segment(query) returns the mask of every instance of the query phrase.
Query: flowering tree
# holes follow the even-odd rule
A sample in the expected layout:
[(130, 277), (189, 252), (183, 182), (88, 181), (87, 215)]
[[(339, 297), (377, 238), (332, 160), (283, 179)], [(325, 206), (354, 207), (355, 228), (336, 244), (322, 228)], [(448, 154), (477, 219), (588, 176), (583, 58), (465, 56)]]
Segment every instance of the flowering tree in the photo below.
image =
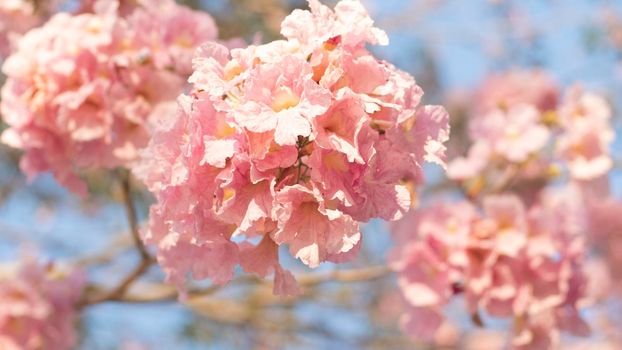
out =
[[(299, 311), (308, 303), (333, 305), (334, 309), (363, 305), (372, 333), (353, 348), (389, 348), (420, 347), (542, 349), (565, 348), (568, 336), (590, 337), (585, 346), (613, 346), (622, 344), (614, 313), (605, 312), (619, 297), (622, 202), (613, 195), (609, 174), (616, 169), (614, 106), (602, 95), (576, 83), (563, 87), (543, 69), (513, 67), (491, 74), (474, 89), (434, 106), (422, 102), (443, 96), (431, 83), (431, 95), (409, 74), (375, 53), (381, 45), (397, 48), (358, 0), (341, 0), (331, 7), (314, 0), (288, 13), (276, 2), (233, 2), (234, 10), (262, 7), (272, 16), (283, 13), (277, 26), (271, 18), (265, 21), (266, 38), (219, 38), (218, 25), (230, 31), (235, 22), (170, 0), (12, 1), (0, 4), (0, 50), (5, 78), (0, 104), (4, 126), (1, 139), (30, 182), (45, 172), (86, 207), (95, 201), (122, 201), (129, 233), (112, 246), (101, 246), (72, 255), (29, 248), (0, 267), (0, 348), (60, 350), (91, 346), (81, 330), (88, 329), (88, 314), (103, 305), (181, 303), (197, 318), (191, 333), (195, 340), (219, 327), (244, 329), (250, 335), (243, 348), (281, 348), (289, 344), (287, 333), (328, 338), (332, 328), (312, 327), (303, 320), (315, 311)], [(392, 247), (387, 251), (374, 246), (383, 233), (365, 229), (386, 221)], [(159, 347), (130, 340), (114, 345), (126, 349)], [(488, 339), (471, 328), (475, 327), (490, 329)], [(587, 311), (603, 315), (597, 324)], [(117, 269), (102, 274), (102, 267), (118, 265)], [(208, 329), (201, 328), (199, 320), (210, 320)]]

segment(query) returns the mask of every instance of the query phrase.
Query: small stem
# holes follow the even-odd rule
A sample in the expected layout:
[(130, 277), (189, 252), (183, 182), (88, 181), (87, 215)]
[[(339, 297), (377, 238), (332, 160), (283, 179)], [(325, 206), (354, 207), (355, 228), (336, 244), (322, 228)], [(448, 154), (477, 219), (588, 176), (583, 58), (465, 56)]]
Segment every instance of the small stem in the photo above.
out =
[[(310, 287), (316, 286), (328, 282), (339, 282), (350, 283), (370, 281), (382, 278), (388, 275), (392, 272), (387, 266), (380, 265), (365, 268), (348, 270), (337, 270), (322, 272), (313, 272), (296, 276), (296, 279), (301, 286)], [(128, 303), (143, 303), (172, 302), (178, 299), (178, 291), (173, 289), (160, 295), (152, 295), (146, 296), (142, 295), (127, 295), (106, 301), (112, 301)], [(223, 287), (219, 285), (214, 285), (209, 287), (201, 289), (190, 289), (187, 294), (189, 299), (204, 297), (213, 294)], [(250, 284), (254, 283), (260, 286), (269, 286), (270, 281), (261, 279), (252, 275), (245, 275), (238, 278), (231, 283), (236, 284)]]
[(521, 167), (517, 165), (511, 165), (506, 168), (504, 172), (501, 176), (499, 181), (492, 187), (490, 191), (492, 194), (496, 194), (501, 193), (505, 191), (515, 182), (516, 178), (520, 171)]
[(140, 264), (121, 281), (116, 287), (109, 291), (103, 294), (90, 299), (87, 298), (82, 304), (81, 306), (87, 306), (102, 303), (104, 302), (121, 300), (125, 295), (127, 291), (133, 283), (145, 273), (147, 272), (149, 268), (152, 264), (152, 260), (141, 260)]
[(391, 273), (391, 270), (386, 266), (381, 265), (364, 268), (348, 270), (335, 270), (327, 272), (320, 272), (299, 276), (297, 279), (302, 286), (311, 286), (331, 281), (344, 282), (354, 282), (375, 280), (383, 277)]
[(140, 237), (140, 236), (136, 211), (131, 196), (131, 182), (130, 173), (123, 169), (120, 176), (121, 180), (121, 190), (122, 200), (124, 204), (127, 218), (131, 233), (135, 246), (143, 260), (151, 260), (150, 256)]
[(471, 313), (471, 320), (474, 325), (480, 328), (484, 328), (485, 326), (480, 314), (479, 311), (475, 311), (472, 315)]
[(109, 291), (92, 298), (85, 297), (80, 306), (82, 307), (109, 301), (113, 301), (122, 299), (132, 284), (148, 271), (154, 260), (150, 255), (143, 243), (140, 237), (137, 215), (135, 209), (131, 196), (131, 181), (129, 172), (125, 170), (121, 170), (119, 174), (121, 185), (121, 194), (131, 235), (133, 239), (135, 247), (140, 255), (140, 262), (127, 276), (120, 281), (118, 285)]

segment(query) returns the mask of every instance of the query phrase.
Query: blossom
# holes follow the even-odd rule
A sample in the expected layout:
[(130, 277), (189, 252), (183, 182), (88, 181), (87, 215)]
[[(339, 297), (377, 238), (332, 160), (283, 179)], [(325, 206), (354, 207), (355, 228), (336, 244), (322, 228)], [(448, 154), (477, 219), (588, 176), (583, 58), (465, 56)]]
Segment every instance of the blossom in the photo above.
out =
[(2, 90), (2, 114), (9, 127), (2, 135), (2, 142), (25, 151), (20, 163), (21, 169), (31, 178), (42, 172), (51, 171), (62, 184), (80, 193), (85, 193), (85, 187), (78, 175), (84, 170), (128, 166), (136, 159), (138, 150), (148, 144), (153, 122), (174, 111), (174, 100), (182, 90), (189, 71), (189, 51), (203, 41), (215, 39), (216, 30), (209, 15), (191, 11), (169, 0), (137, 4), (130, 13), (122, 15), (117, 11), (117, 2), (98, 2), (93, 13), (74, 15), (63, 13), (56, 14), (42, 27), (28, 32), (19, 42), (16, 51), (6, 61), (2, 69), (8, 78)]
[[(611, 125), (611, 108), (603, 97), (574, 85), (565, 92), (563, 99), (557, 97), (557, 88), (547, 79), (530, 79), (529, 74), (512, 71), (487, 79), (477, 96), (480, 100), (469, 113), (468, 135), (471, 141), (467, 156), (454, 159), (448, 166), (448, 177), (460, 181), (466, 196), (479, 208), (468, 223), (462, 221), (461, 239), (444, 234), (439, 221), (432, 213), (446, 216), (448, 206), (464, 207), (464, 203), (440, 204), (419, 213), (419, 222), (408, 220), (396, 227), (398, 263), (409, 259), (408, 247), (415, 244), (428, 254), (433, 251), (437, 260), (432, 266), (451, 272), (453, 277), (440, 285), (426, 281), (438, 295), (463, 294), (470, 313), (513, 319), (512, 338), (507, 347), (519, 349), (536, 349), (555, 348), (563, 332), (583, 337), (589, 334), (589, 327), (582, 318), (580, 309), (603, 294), (593, 290), (609, 283), (607, 274), (616, 272), (601, 271), (591, 275), (583, 266), (586, 259), (586, 234), (590, 233), (603, 251), (615, 251), (617, 246), (609, 228), (615, 226), (615, 201), (594, 200), (597, 194), (606, 191), (605, 176), (612, 165), (610, 150), (614, 135)], [(559, 165), (566, 166), (571, 184), (554, 190), (548, 187), (553, 178), (561, 178), (564, 168)], [(425, 307), (441, 316), (449, 299), (436, 297), (433, 305)], [(406, 268), (394, 263), (398, 276), (408, 276), (417, 266)], [(429, 337), (437, 328), (429, 328), (427, 335), (408, 329), (414, 337)], [(404, 232), (410, 232), (412, 244), (404, 243)], [(412, 294), (406, 285), (400, 284), (405, 297)], [(453, 210), (455, 217), (467, 210)]]
[[(393, 230), (397, 245), (390, 257), (391, 265), (398, 274), (398, 284), (409, 306), (404, 315), (404, 330), (415, 338), (431, 338), (443, 322), (443, 310), (454, 296), (464, 293), (470, 313), (484, 311), (491, 316), (512, 318), (515, 323), (512, 343), (514, 348), (539, 348), (543, 344), (552, 344), (556, 342), (555, 334), (564, 331), (583, 336), (589, 334), (589, 328), (579, 315), (580, 301), (587, 296), (587, 279), (581, 266), (585, 252), (583, 235), (587, 227), (585, 208), (579, 191), (573, 187), (562, 190), (547, 190), (540, 196), (540, 200), (528, 207), (516, 196), (508, 194), (484, 197), (482, 207), (478, 209), (468, 202), (439, 203), (408, 216), (395, 224)], [(426, 317), (433, 317), (429, 324)]]
[(484, 113), (497, 108), (507, 109), (520, 104), (533, 106), (542, 112), (554, 110), (558, 103), (558, 88), (552, 78), (546, 72), (536, 69), (513, 69), (505, 72), (489, 75), (479, 88), (476, 94), (476, 106), (475, 108), (478, 113)]
[(604, 98), (596, 94), (583, 91), (579, 85), (569, 88), (558, 112), (562, 133), (557, 142), (557, 151), (560, 157), (567, 162), (570, 174), (574, 178), (580, 180), (591, 180), (602, 176), (610, 170), (613, 164), (609, 149), (615, 137), (615, 133), (609, 122), (611, 118), (611, 108)]
[(478, 175), (487, 167), (489, 162), (492, 158), (491, 148), (488, 142), (481, 140), (473, 143), (469, 149), (466, 157), (455, 157), (448, 165), (447, 174), (451, 179), (462, 180), (474, 178)]
[(84, 282), (82, 274), (77, 271), (73, 271), (56, 264), (40, 264), (32, 258), (26, 258), (18, 264), (10, 265), (6, 264), (0, 267), (0, 344), (3, 349), (69, 349), (75, 345), (76, 341), (75, 325), (76, 317), (76, 304), (81, 295)]
[[(549, 76), (539, 70), (510, 70), (506, 72), (491, 75), (482, 83), (474, 97), (476, 101), (475, 105), (467, 110), (469, 118), (467, 128), (471, 143), (466, 156), (453, 159), (448, 166), (448, 174), (450, 178), (461, 181), (469, 195), (476, 195), (482, 191), (487, 191), (504, 184), (496, 179), (505, 179), (509, 172), (513, 173), (513, 183), (516, 187), (541, 181), (548, 176), (547, 171), (551, 159), (542, 156), (542, 151), (546, 150), (552, 138), (556, 136), (558, 130), (554, 127), (558, 96), (558, 89)], [(525, 192), (524, 198), (532, 195)]]
[(588, 222), (590, 229), (590, 237), (594, 242), (595, 246), (601, 249), (604, 257), (607, 261), (607, 265), (611, 269), (610, 274), (615, 283), (622, 282), (622, 203), (619, 199), (609, 198), (602, 198), (598, 197), (588, 201)]
[(260, 66), (249, 74), (244, 93), (245, 99), (238, 112), (233, 114), (237, 124), (253, 132), (261, 132), (274, 131), (274, 141), (279, 145), (295, 145), (299, 137), (310, 137), (312, 120), (326, 111), (330, 103), (330, 93), (321, 87), (311, 79), (313, 74), (311, 66), (299, 57), (293, 56), (285, 56), (282, 60)]
[(567, 161), (570, 174), (573, 177), (580, 180), (587, 180), (594, 179), (606, 174), (612, 168), (613, 164), (609, 151), (609, 147), (612, 142), (614, 137), (614, 133), (612, 129), (608, 128), (601, 130), (595, 128), (591, 125), (584, 123), (579, 123), (572, 128), (567, 130), (565, 134), (560, 137), (557, 144), (557, 149), (561, 158)]
[(134, 171), (158, 200), (151, 209), (149, 228), (143, 234), (144, 242), (158, 246), (158, 259), (171, 281), (183, 288), (184, 277), (190, 272), (195, 279), (209, 278), (215, 283), (224, 283), (233, 277), (233, 268), (239, 264), (244, 271), (263, 277), (274, 274), (274, 293), (280, 295), (300, 293), (292, 274), (279, 264), (279, 247), (286, 246), (290, 254), (312, 269), (327, 261), (339, 263), (354, 259), (363, 239), (358, 224), (377, 217), (391, 220), (399, 218), (410, 208), (416, 187), (423, 182), (422, 167), (426, 161), (444, 165), (444, 153), (449, 131), (447, 112), (441, 107), (419, 105), (423, 92), (412, 77), (388, 63), (375, 58), (365, 45), (386, 43), (386, 34), (373, 26), (373, 22), (358, 1), (342, 1), (332, 10), (316, 1), (310, 1), (310, 11), (295, 10), (283, 23), (282, 30), (285, 39), (231, 50), (217, 43), (208, 43), (200, 47), (194, 60), (190, 92), (179, 97), (177, 117), (162, 120)]
[(388, 41), (387, 35), (381, 30), (373, 26), (373, 21), (369, 16), (366, 10), (359, 1), (340, 1), (335, 7), (334, 11), (323, 5), (317, 0), (308, 0), (311, 11), (301, 10), (294, 10), (283, 22), (281, 28), (281, 34), (289, 40), (294, 40), (310, 49), (314, 49), (321, 46), (334, 43), (338, 39), (342, 45), (349, 49), (355, 49), (366, 43), (372, 44), (387, 45)]
[(9, 55), (14, 48), (15, 44), (19, 37), (31, 29), (41, 24), (44, 20), (45, 12), (51, 12), (57, 4), (53, 1), (46, 2), (46, 6), (42, 6), (38, 10), (33, 2), (25, 0), (5, 0), (0, 5), (0, 60)]
[[(486, 80), (479, 90), (479, 97), (484, 98), (487, 92), (493, 100), (500, 98), (495, 91), (485, 88), (491, 81), (501, 85), (504, 76), (515, 91), (521, 88), (526, 91), (524, 96), (520, 91), (507, 97), (505, 103), (489, 106), (485, 108), (474, 108), (469, 111), (468, 136), (471, 141), (467, 155), (453, 159), (448, 166), (448, 174), (451, 179), (458, 180), (468, 196), (472, 197), (501, 190), (514, 190), (525, 201), (530, 203), (536, 200), (539, 193), (551, 179), (567, 173), (572, 180), (580, 182), (585, 189), (589, 188), (603, 192), (604, 177), (613, 165), (610, 149), (615, 137), (611, 122), (612, 110), (605, 98), (597, 93), (583, 90), (580, 85), (570, 86), (561, 99), (554, 94), (557, 90), (554, 85), (542, 83), (542, 89), (533, 87), (526, 71), (522, 73), (524, 80), (514, 79), (522, 74), (510, 71)], [(540, 99), (534, 91), (541, 94)]]
[(542, 149), (547, 143), (549, 136), (549, 130), (543, 125), (539, 123), (540, 115), (537, 109), (529, 105), (516, 105), (505, 110), (496, 109), (474, 120), (471, 126), (471, 138), (475, 140), (484, 140), (488, 142), (493, 152), (504, 157), (510, 161), (515, 162), (523, 162), (532, 154)]

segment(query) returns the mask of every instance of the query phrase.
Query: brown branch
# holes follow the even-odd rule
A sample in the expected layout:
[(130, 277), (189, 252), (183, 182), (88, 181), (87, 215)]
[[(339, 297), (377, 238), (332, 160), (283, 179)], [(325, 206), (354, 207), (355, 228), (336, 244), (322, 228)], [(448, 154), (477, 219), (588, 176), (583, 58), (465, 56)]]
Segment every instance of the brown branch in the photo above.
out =
[[(379, 279), (389, 275), (392, 271), (386, 266), (380, 265), (365, 268), (346, 270), (337, 270), (309, 273), (296, 276), (296, 279), (301, 286), (308, 287), (312, 287), (329, 282), (339, 282), (350, 283), (370, 281)], [(110, 301), (128, 303), (145, 303), (168, 302), (176, 301), (179, 297), (178, 291), (172, 286), (155, 285), (156, 288), (165, 288), (161, 293), (156, 292), (150, 295), (142, 294), (136, 294), (118, 295), (111, 299), (103, 300)], [(196, 288), (188, 290), (187, 295), (188, 300), (206, 297), (215, 293), (221, 290), (224, 287), (220, 285), (215, 285), (205, 288)], [(244, 275), (235, 279), (232, 284), (236, 285), (247, 284), (254, 284), (260, 287), (271, 288), (272, 282), (268, 280), (261, 279), (253, 275)], [(280, 298), (275, 296), (269, 303), (286, 303), (295, 298)]]
[(326, 272), (317, 272), (304, 275), (297, 277), (298, 282), (303, 286), (312, 286), (326, 282), (336, 281), (339, 282), (355, 282), (375, 280), (386, 276), (392, 272), (386, 265), (380, 265), (365, 268), (348, 270), (334, 270)]
[[(158, 294), (152, 295), (139, 295), (127, 293), (130, 287), (145, 273), (154, 262), (140, 238), (137, 217), (131, 198), (131, 192), (130, 177), (128, 171), (123, 171), (120, 176), (121, 180), (122, 198), (125, 206), (128, 222), (133, 240), (141, 258), (139, 265), (124, 278), (120, 281), (118, 285), (108, 292), (103, 292), (99, 295), (91, 298), (85, 297), (81, 305), (82, 307), (105, 302), (143, 303), (164, 302), (171, 302), (180, 298), (177, 290), (171, 287)], [(326, 282), (355, 282), (375, 280), (388, 275), (391, 271), (385, 266), (375, 266), (366, 268), (351, 270), (336, 270), (310, 273), (298, 276), (297, 279), (300, 285), (310, 287)], [(206, 288), (189, 290), (187, 294), (188, 299), (205, 297), (222, 289), (221, 285), (214, 285)], [(259, 286), (268, 287), (272, 283), (252, 275), (245, 275), (236, 279), (235, 284), (248, 284), (253, 283)], [(94, 293), (99, 293), (104, 288), (93, 287)], [(274, 297), (274, 299), (282, 299)]]
[(132, 284), (148, 271), (151, 266), (155, 262), (147, 250), (140, 237), (137, 215), (131, 196), (131, 180), (129, 171), (123, 169), (119, 172), (119, 176), (121, 185), (121, 194), (131, 235), (135, 246), (140, 256), (140, 262), (127, 276), (120, 281), (118, 285), (109, 291), (92, 298), (85, 297), (81, 304), (82, 307), (109, 301), (115, 301), (123, 298)]
[(503, 192), (513, 185), (522, 167), (518, 165), (512, 164), (508, 165), (499, 179), (492, 187), (490, 190), (490, 194), (498, 194)]
[(130, 230), (135, 246), (143, 260), (152, 260), (140, 237), (137, 216), (131, 195), (131, 177), (129, 171), (125, 170), (121, 170), (120, 175), (122, 201), (123, 201)]
[(123, 298), (127, 291), (135, 281), (148, 271), (149, 267), (153, 264), (151, 260), (141, 260), (138, 266), (132, 271), (115, 287), (109, 291), (89, 299), (90, 298), (86, 298), (81, 304), (82, 307), (111, 301), (115, 301), (119, 300)]
[(108, 264), (118, 256), (124, 252), (129, 250), (132, 248), (133, 240), (124, 233), (123, 235), (119, 235), (111, 240), (111, 242), (99, 252), (94, 254), (80, 257), (73, 261), (72, 265), (83, 266), (95, 266)]

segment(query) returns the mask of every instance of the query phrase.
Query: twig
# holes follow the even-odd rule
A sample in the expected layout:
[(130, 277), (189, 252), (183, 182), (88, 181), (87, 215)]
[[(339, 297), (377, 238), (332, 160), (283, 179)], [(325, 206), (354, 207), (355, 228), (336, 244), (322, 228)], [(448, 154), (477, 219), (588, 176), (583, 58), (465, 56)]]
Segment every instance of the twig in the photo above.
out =
[(143, 243), (140, 237), (137, 216), (136, 211), (131, 196), (131, 182), (130, 173), (126, 170), (122, 170), (120, 175), (121, 181), (121, 192), (122, 200), (124, 204), (127, 218), (130, 229), (135, 246), (143, 260), (151, 260), (150, 255)]
[(154, 260), (150, 255), (143, 243), (140, 237), (136, 212), (131, 196), (131, 181), (129, 172), (125, 170), (120, 171), (121, 192), (122, 200), (124, 204), (127, 218), (134, 244), (140, 256), (140, 262), (127, 276), (120, 281), (118, 285), (111, 290), (93, 298), (85, 298), (81, 304), (82, 307), (104, 302), (122, 299), (132, 284), (148, 271)]
[(122, 253), (132, 248), (133, 240), (124, 233), (124, 234), (116, 237), (100, 252), (96, 254), (84, 256), (76, 259), (72, 264), (79, 266), (89, 266), (104, 265), (109, 263)]
[(311, 286), (330, 281), (345, 282), (354, 282), (374, 280), (384, 277), (391, 273), (391, 270), (386, 266), (381, 265), (364, 268), (348, 270), (334, 270), (326, 272), (318, 272), (300, 276), (297, 279), (300, 284), (304, 286)]
[(495, 194), (501, 193), (508, 189), (515, 182), (516, 178), (520, 171), (522, 167), (515, 165), (509, 165), (505, 170), (498, 181), (494, 185), (490, 190), (490, 193)]
[[(390, 274), (391, 270), (386, 266), (379, 265), (365, 268), (348, 270), (336, 270), (310, 273), (299, 275), (295, 278), (301, 286), (310, 287), (329, 282), (344, 282), (348, 283), (369, 281), (382, 278)], [(179, 295), (176, 289), (170, 286), (170, 290), (154, 295), (141, 295), (137, 294), (129, 295), (121, 295), (116, 298), (105, 300), (110, 301), (129, 303), (171, 302), (177, 300)], [(200, 289), (199, 288), (191, 289), (187, 292), (188, 299), (199, 298), (205, 297), (213, 294), (222, 289), (223, 286), (218, 285), (215, 285)], [(252, 275), (244, 275), (236, 279), (231, 283), (236, 285), (253, 283), (265, 287), (269, 287), (272, 282)], [(275, 299), (282, 300), (291, 300), (291, 298), (286, 299), (275, 297)]]

